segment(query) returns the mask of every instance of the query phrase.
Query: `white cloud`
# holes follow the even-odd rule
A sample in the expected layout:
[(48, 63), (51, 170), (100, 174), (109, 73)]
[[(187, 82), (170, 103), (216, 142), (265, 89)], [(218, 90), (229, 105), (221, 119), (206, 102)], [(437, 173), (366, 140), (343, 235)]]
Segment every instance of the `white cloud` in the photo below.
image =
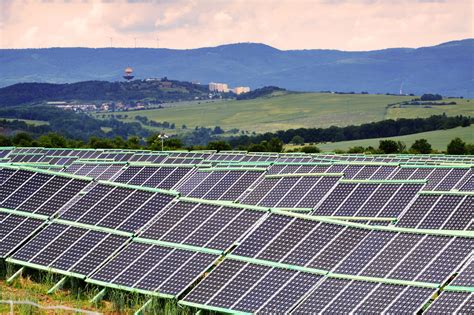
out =
[(440, 1), (436, 0), (226, 0), (119, 0), (112, 1), (92, 0), (54, 0), (46, 2), (39, 0), (0, 0), (0, 47), (7, 48), (61, 46), (80, 46), (101, 47), (110, 45), (110, 36), (115, 46), (133, 47), (135, 37), (139, 46), (156, 47), (156, 37), (160, 37), (160, 46), (175, 48), (188, 48), (217, 45), (233, 42), (262, 42), (281, 49), (328, 48), (351, 50), (363, 50), (393, 47), (414, 47), (430, 45), (455, 39), (473, 37), (473, 2), (469, 0)]

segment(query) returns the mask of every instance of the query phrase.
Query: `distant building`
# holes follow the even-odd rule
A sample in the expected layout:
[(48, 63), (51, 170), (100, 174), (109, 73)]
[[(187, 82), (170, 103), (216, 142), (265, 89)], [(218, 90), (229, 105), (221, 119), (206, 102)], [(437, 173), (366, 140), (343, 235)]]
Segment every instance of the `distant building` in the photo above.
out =
[(93, 111), (97, 110), (97, 106), (94, 104), (56, 104), (58, 105), (53, 105), (57, 108), (63, 109), (64, 110), (83, 111)]
[(229, 92), (229, 89), (227, 84), (225, 83), (218, 83), (212, 82), (210, 83), (209, 84), (209, 90), (212, 92), (218, 92), (225, 93)]
[(127, 67), (124, 71), (124, 73), (123, 78), (127, 80), (128, 81), (132, 80), (134, 77), (133, 73), (133, 69), (131, 67)]
[(236, 87), (232, 89), (233, 93), (237, 94), (237, 95), (250, 92), (250, 87), (246, 87), (240, 86), (241, 87)]

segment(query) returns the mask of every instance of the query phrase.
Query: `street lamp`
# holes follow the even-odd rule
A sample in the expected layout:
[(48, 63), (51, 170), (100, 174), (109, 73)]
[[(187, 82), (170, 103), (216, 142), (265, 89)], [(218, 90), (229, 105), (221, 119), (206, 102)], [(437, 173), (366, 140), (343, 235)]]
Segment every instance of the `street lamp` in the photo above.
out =
[(161, 151), (164, 151), (164, 139), (170, 138), (165, 134), (159, 134), (158, 136), (161, 140)]

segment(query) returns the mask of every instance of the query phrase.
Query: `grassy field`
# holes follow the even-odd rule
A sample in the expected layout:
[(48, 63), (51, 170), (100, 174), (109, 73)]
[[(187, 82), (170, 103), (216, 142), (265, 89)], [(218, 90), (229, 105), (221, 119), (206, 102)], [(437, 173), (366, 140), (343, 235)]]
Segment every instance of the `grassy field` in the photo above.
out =
[[(367, 147), (369, 146), (378, 147), (380, 139), (390, 139), (403, 142), (407, 145), (408, 149), (415, 140), (425, 138), (432, 145), (433, 149), (440, 150), (446, 150), (447, 145), (453, 138), (458, 137), (469, 143), (474, 143), (474, 125), (467, 127), (460, 127), (447, 130), (443, 130), (427, 132), (410, 135), (387, 138), (379, 138), (338, 142), (332, 143), (318, 144), (317, 147), (324, 151), (333, 151), (337, 149), (346, 150), (351, 147), (360, 146)], [(287, 150), (297, 148), (290, 145), (286, 147)]]
[(0, 120), (15, 121), (15, 120), (22, 121), (30, 125), (37, 126), (45, 125), (49, 125), (49, 122), (45, 121), (38, 120), (20, 119), (4, 118), (0, 117)]
[[(171, 108), (155, 109), (133, 112), (127, 112), (128, 118), (124, 121), (134, 121), (136, 115), (145, 116), (154, 121), (175, 123), (177, 127), (185, 124), (189, 129), (198, 126), (209, 127), (220, 126), (226, 130), (234, 128), (258, 133), (303, 127), (328, 127), (332, 125), (340, 126), (355, 125), (387, 119), (405, 117), (405, 118), (426, 117), (445, 112), (449, 115), (474, 115), (473, 107), (469, 100), (453, 99), (458, 105), (440, 106), (433, 106), (429, 108), (421, 108), (417, 106), (409, 106), (401, 108), (387, 108), (387, 105), (412, 99), (414, 97), (408, 96), (364, 95), (345, 95), (321, 93), (292, 93), (284, 95), (245, 101), (229, 101), (213, 103), (191, 104), (185, 104)], [(100, 118), (103, 114), (96, 114)]]
[[(48, 289), (52, 286), (47, 284), (37, 283), (28, 278), (21, 278), (12, 285), (7, 285), (4, 280), (0, 280), (0, 300), (30, 301), (38, 304), (42, 306), (55, 306), (59, 305), (71, 308), (80, 309), (104, 313), (112, 313), (115, 311), (112, 303), (103, 301), (96, 307), (92, 305), (86, 297), (78, 297), (65, 290), (60, 290), (53, 294), (47, 294)], [(14, 308), (14, 314), (53, 314), (52, 311), (46, 312), (33, 306), (25, 305), (16, 305)], [(9, 314), (11, 305), (0, 303), (0, 314)], [(58, 312), (53, 313), (66, 314), (69, 312)]]

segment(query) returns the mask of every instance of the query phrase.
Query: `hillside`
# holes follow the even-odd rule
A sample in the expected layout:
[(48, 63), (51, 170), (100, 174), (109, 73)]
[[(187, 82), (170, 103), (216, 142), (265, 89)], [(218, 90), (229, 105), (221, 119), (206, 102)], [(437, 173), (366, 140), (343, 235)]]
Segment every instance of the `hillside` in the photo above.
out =
[[(433, 106), (426, 108), (421, 106), (387, 107), (391, 104), (412, 99), (414, 97), (401, 96), (369, 95), (332, 94), (326, 93), (291, 93), (272, 97), (259, 98), (254, 100), (226, 101), (211, 103), (187, 103), (167, 108), (138, 111), (129, 111), (124, 121), (133, 122), (136, 116), (146, 116), (148, 119), (161, 122), (166, 121), (174, 123), (178, 126), (185, 125), (189, 128), (199, 127), (212, 127), (219, 126), (226, 130), (236, 128), (242, 130), (259, 133), (303, 127), (310, 128), (322, 128), (334, 125), (338, 126), (359, 125), (364, 123), (380, 121), (385, 119), (427, 117), (446, 113), (451, 116), (459, 115), (474, 116), (474, 110), (470, 100), (453, 99), (457, 105)], [(97, 116), (102, 119), (102, 113)], [(106, 118), (112, 114), (105, 114)]]
[(192, 100), (203, 97), (207, 98), (209, 91), (207, 86), (193, 84), (188, 82), (172, 81), (146, 81), (136, 80), (129, 82), (87, 81), (68, 84), (34, 83), (21, 83), (2, 88), (0, 88), (0, 106), (11, 106), (52, 101), (71, 101), (75, 100), (84, 101), (132, 101), (145, 100), (153, 102)]
[[(413, 144), (415, 140), (422, 139), (427, 139), (432, 146), (432, 148), (440, 151), (445, 150), (449, 142), (453, 139), (457, 137), (468, 143), (474, 143), (474, 125), (467, 127), (459, 127), (447, 130), (440, 130), (420, 133), (396, 137), (367, 139), (361, 140), (345, 141), (330, 143), (324, 143), (316, 145), (323, 151), (333, 151), (339, 149), (346, 150), (352, 147), (361, 146), (366, 147), (371, 146), (376, 148), (379, 144), (379, 141), (383, 139), (389, 139), (403, 142), (409, 147)], [(288, 149), (292, 149), (295, 147), (290, 145), (289, 144)]]
[(474, 54), (474, 39), (466, 39), (418, 49), (402, 48), (360, 52), (315, 49), (282, 51), (266, 45), (248, 43), (234, 44), (215, 47), (184, 50), (139, 48), (59, 48), (37, 49), (0, 49), (0, 63), (3, 67), (0, 87), (22, 82), (42, 82), (59, 83), (92, 80), (122, 80), (122, 71), (127, 66), (133, 66), (137, 78), (159, 77), (166, 76), (185, 81), (196, 80), (206, 84), (211, 81), (227, 83), (232, 86), (244, 85), (256, 88), (268, 85), (273, 85), (296, 91), (368, 91), (372, 93), (398, 93), (402, 82), (404, 92), (419, 94), (434, 92), (445, 95), (474, 97), (472, 58)]

